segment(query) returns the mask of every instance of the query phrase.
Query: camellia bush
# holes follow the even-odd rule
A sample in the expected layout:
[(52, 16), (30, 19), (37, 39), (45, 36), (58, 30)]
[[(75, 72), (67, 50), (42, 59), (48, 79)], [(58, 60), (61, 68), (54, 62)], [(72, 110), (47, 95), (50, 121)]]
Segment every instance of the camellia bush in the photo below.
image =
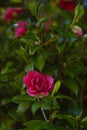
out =
[(87, 20), (87, 1), (85, 0), (34, 0), (1, 0), (0, 5), (0, 130), (87, 130)]

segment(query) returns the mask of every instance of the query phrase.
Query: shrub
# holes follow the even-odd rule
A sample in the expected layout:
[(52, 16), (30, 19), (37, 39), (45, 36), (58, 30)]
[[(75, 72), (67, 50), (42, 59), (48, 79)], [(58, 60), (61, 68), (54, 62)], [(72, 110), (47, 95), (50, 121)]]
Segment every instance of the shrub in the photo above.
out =
[(0, 84), (0, 130), (59, 130), (87, 130), (87, 100), (86, 102), (87, 96), (87, 86), (86, 88), (87, 80), (87, 36), (86, 17), (87, 9), (85, 1), (63, 0), (23, 0), (25, 1), (19, 0), (9, 0), (0, 2), (0, 15), (1, 13), (0, 22)]

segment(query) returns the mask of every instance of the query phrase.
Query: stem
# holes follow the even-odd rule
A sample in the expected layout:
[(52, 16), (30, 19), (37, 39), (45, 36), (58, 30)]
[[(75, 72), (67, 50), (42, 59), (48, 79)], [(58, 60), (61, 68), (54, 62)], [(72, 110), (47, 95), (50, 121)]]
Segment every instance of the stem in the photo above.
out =
[(51, 99), (50, 106), (50, 123), (52, 123), (52, 117), (51, 119), (52, 113), (52, 100), (50, 95), (50, 101)]
[(44, 118), (47, 123), (48, 121), (48, 120), (46, 116), (43, 108), (41, 106), (41, 110)]
[[(43, 108), (41, 106), (41, 111), (46, 122), (48, 122), (48, 120), (45, 113)], [(40, 101), (39, 97), (38, 99), (38, 103)]]
[(73, 26), (76, 21), (76, 17), (75, 16), (70, 26), (71, 28)]
[(80, 91), (80, 106), (83, 107), (83, 87)]
[(78, 123), (76, 129), (76, 130), (80, 130), (80, 127)]

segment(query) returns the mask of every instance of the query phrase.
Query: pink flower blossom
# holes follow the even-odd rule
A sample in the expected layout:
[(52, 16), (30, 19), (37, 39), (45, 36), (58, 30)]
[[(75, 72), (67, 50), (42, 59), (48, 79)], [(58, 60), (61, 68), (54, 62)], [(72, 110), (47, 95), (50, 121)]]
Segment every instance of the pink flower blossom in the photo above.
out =
[(83, 31), (82, 30), (79, 26), (75, 25), (72, 27), (72, 31), (79, 36), (82, 36), (83, 35)]
[(3, 19), (8, 23), (18, 14), (24, 11), (23, 10), (22, 8), (13, 8), (9, 7), (9, 9), (8, 7), (3, 15)]
[(28, 30), (27, 25), (27, 23), (22, 21), (20, 21), (17, 23), (17, 27), (15, 29), (15, 35), (16, 37), (20, 37), (24, 35), (27, 31)]
[(59, 3), (59, 7), (64, 10), (69, 11), (70, 11), (74, 10), (76, 6), (75, 1), (76, 0), (60, 0)]
[(36, 96), (40, 95), (40, 97), (47, 96), (49, 95), (49, 92), (53, 90), (54, 86), (53, 84), (54, 80), (52, 77), (53, 76), (42, 74), (44, 73), (40, 73), (36, 71), (34, 71), (32, 70), (28, 72), (23, 78), (23, 82), (27, 87), (27, 92), (29, 95), (33, 97)]
[(49, 32), (51, 28), (51, 26), (53, 22), (52, 20), (49, 20), (45, 22), (44, 28), (46, 32)]

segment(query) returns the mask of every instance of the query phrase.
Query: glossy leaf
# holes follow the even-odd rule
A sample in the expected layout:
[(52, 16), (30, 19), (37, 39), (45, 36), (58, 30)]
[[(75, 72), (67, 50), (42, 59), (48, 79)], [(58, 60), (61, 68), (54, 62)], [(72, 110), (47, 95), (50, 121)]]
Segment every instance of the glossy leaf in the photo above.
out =
[(70, 78), (66, 78), (65, 80), (64, 78), (64, 82), (67, 87), (76, 95), (78, 94), (79, 89), (78, 84), (75, 82), (76, 81)]
[(32, 130), (36, 130), (45, 129), (47, 127), (47, 123), (45, 121), (39, 120), (30, 120), (32, 121), (25, 122), (24, 124), (27, 128), (28, 126), (28, 129)]
[(18, 96), (14, 96), (12, 99), (13, 102), (19, 103), (28, 102), (32, 102), (33, 99), (31, 98), (27, 95), (16, 95)]

